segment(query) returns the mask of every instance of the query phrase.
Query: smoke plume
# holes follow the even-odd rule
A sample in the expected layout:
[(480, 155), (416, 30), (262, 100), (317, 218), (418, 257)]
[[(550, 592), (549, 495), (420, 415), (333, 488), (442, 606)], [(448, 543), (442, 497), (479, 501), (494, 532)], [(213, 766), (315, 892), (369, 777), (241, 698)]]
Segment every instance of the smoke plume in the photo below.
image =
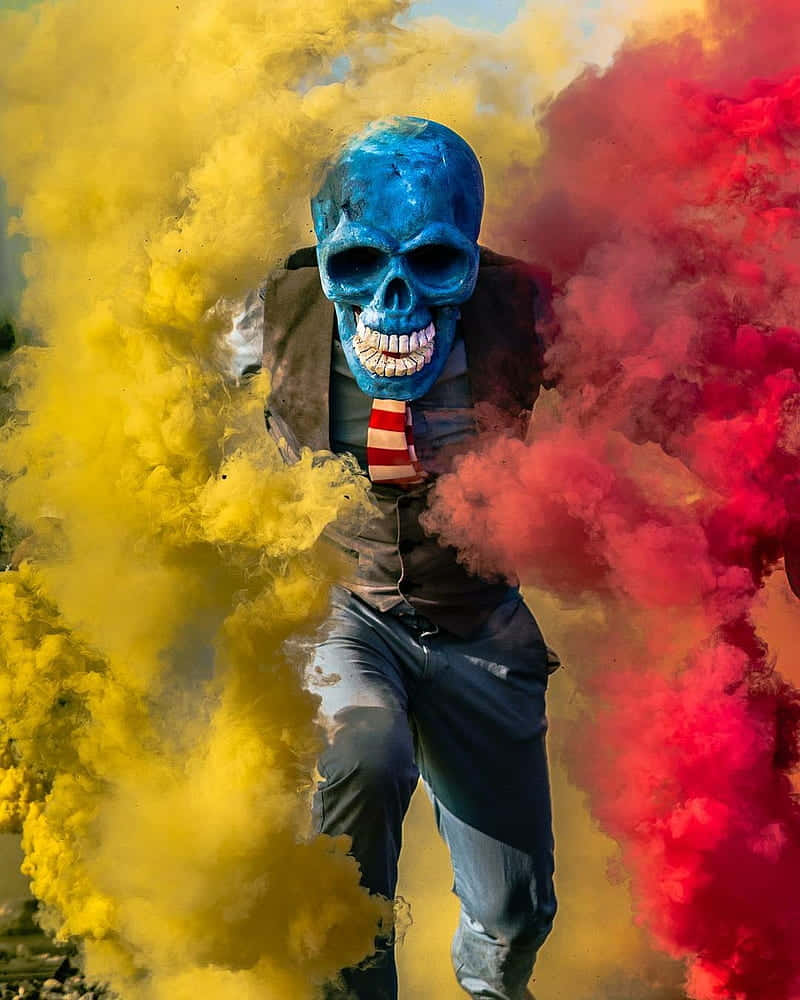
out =
[[(382, 114), (424, 114), (458, 129), (483, 156), (490, 210), (483, 240), (502, 249), (535, 247), (563, 280), (574, 271), (578, 283), (594, 247), (600, 286), (615, 267), (608, 226), (625, 215), (614, 210), (611, 153), (601, 194), (569, 143), (583, 141), (568, 117), (584, 115), (604, 77), (586, 75), (550, 113), (551, 148), (539, 179), (537, 161), (546, 146), (535, 109), (573, 78), (591, 54), (583, 22), (591, 16), (607, 35), (606, 50), (641, 14), (673, 12), (674, 21), (644, 34), (664, 39), (682, 29), (685, 4), (617, 3), (604, 8), (535, 4), (501, 36), (461, 30), (437, 18), (399, 30), (392, 20), (406, 5), (395, 0), (298, 5), (288, 0), (189, 0), (110, 5), (84, 0), (57, 0), (0, 18), (0, 160), (17, 231), (29, 239), (22, 317), (34, 341), (15, 355), (16, 414), (0, 441), (6, 515), (18, 540), (20, 569), (0, 579), (0, 715), (3, 741), (0, 822), (22, 831), (27, 871), (51, 931), (82, 940), (90, 974), (111, 980), (128, 1000), (313, 997), (324, 979), (366, 954), (391, 907), (362, 892), (345, 841), (306, 841), (307, 801), (319, 739), (315, 701), (301, 686), (305, 639), (325, 610), (330, 568), (317, 540), (334, 518), (361, 516), (368, 506), (363, 482), (345, 462), (308, 454), (287, 469), (264, 434), (262, 408), (268, 377), (239, 386), (229, 379), (224, 335), (240, 301), (295, 246), (312, 241), (306, 202), (323, 161), (345, 135)], [(554, 500), (553, 515), (576, 532), (575, 561), (547, 586), (580, 593), (587, 571), (592, 585), (645, 603), (659, 596), (666, 615), (676, 580), (687, 603), (719, 568), (721, 537), (675, 498), (718, 495), (672, 442), (669, 458), (658, 440), (645, 452), (610, 418), (598, 388), (596, 404), (552, 434), (554, 461), (571, 463), (577, 485), (599, 474), (594, 501), (579, 491), (575, 517)], [(704, 571), (686, 583), (676, 568), (644, 581), (625, 537), (629, 526), (653, 552), (691, 562), (697, 550)], [(604, 115), (643, 155), (654, 148), (639, 106), (617, 119), (626, 101), (609, 92)], [(669, 326), (669, 309), (647, 286), (668, 256), (646, 226), (641, 241), (657, 256), (639, 260), (638, 293)], [(517, 231), (504, 221), (504, 211), (529, 199), (534, 180), (545, 193)], [(730, 577), (741, 582), (740, 621), (759, 573), (736, 563)], [(706, 635), (718, 618), (681, 610), (688, 635)], [(524, 536), (531, 580), (540, 561), (534, 515)], [(570, 401), (579, 369), (552, 355)], [(758, 556), (765, 571), (778, 552), (766, 534)], [(561, 352), (583, 340), (577, 324), (566, 324)], [(600, 346), (580, 363), (602, 369), (610, 354)], [(773, 683), (764, 671), (763, 718), (769, 722)], [(604, 515), (596, 535), (578, 523), (593, 510)], [(557, 214), (560, 191), (576, 219)], [(620, 823), (597, 808), (615, 837)], [(760, 279), (751, 271), (745, 285), (755, 295)], [(793, 441), (788, 408), (783, 439)], [(652, 654), (663, 663), (667, 639)], [(580, 314), (577, 290), (567, 308)]]
[(553, 321), (545, 326), (547, 375), (556, 382), (558, 398), (525, 444), (496, 436), (441, 483), (430, 525), (460, 547), (467, 563), (510, 573), (572, 605), (599, 601), (604, 625), (573, 662), (590, 709), (568, 742), (572, 773), (590, 792), (593, 812), (619, 844), (631, 878), (638, 917), (665, 952), (688, 961), (687, 990), (697, 1000), (792, 1000), (800, 995), (799, 951), (800, 815), (790, 776), (797, 765), (800, 693), (778, 673), (754, 622), (764, 581), (777, 569), (800, 506), (798, 432), (800, 413), (800, 328), (797, 141), (800, 134), (800, 70), (796, 61), (799, 27), (790, 4), (747, 5), (719, 0), (703, 23), (673, 39), (626, 44), (607, 72), (588, 70), (554, 100), (543, 120), (548, 145), (528, 207), (509, 222), (509, 233), (554, 273)]

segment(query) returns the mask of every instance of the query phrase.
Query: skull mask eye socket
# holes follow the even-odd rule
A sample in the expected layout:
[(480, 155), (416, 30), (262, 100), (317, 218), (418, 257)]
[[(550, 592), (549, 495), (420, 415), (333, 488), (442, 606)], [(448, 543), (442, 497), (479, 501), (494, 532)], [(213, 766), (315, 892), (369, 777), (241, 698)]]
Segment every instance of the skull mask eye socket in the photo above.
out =
[(471, 259), (464, 250), (445, 244), (430, 244), (416, 248), (405, 256), (411, 273), (422, 283), (433, 288), (444, 287), (462, 281), (471, 268)]
[(340, 251), (329, 256), (327, 260), (327, 270), (331, 280), (353, 286), (359, 286), (379, 275), (386, 265), (387, 259), (386, 254), (375, 248), (367, 246), (357, 246)]

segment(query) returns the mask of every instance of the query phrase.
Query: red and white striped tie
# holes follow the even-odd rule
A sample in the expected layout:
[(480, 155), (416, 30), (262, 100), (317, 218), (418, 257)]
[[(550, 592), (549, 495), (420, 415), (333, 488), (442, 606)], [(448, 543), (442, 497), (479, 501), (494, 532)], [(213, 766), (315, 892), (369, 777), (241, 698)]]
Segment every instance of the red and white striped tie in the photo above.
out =
[(406, 401), (375, 399), (372, 406), (367, 434), (367, 460), (369, 477), (372, 481), (396, 485), (412, 485), (423, 481), (426, 477), (417, 458), (414, 447), (411, 410)]

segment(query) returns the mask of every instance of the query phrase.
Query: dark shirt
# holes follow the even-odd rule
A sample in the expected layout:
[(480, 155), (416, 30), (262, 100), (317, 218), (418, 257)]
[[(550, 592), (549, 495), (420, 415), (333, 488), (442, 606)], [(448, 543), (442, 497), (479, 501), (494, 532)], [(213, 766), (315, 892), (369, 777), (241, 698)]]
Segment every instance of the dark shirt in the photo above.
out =
[[(429, 595), (428, 617), (444, 626), (442, 605), (455, 605), (447, 627), (458, 634), (467, 634), (470, 627), (462, 622), (466, 601), (484, 600), (486, 609), (516, 594), (516, 588), (468, 575), (457, 562), (455, 550), (441, 545), (436, 538), (425, 533), (418, 520), (427, 503), (427, 494), (437, 475), (448, 470), (454, 455), (468, 446), (476, 432), (465, 350), (462, 337), (457, 338), (440, 377), (425, 395), (411, 403), (415, 448), (423, 468), (432, 476), (428, 482), (412, 490), (373, 484), (372, 493), (382, 513), (345, 541), (337, 532), (331, 533), (340, 546), (357, 557), (351, 577), (343, 583), (378, 610), (399, 613), (413, 610), (407, 598), (413, 594), (418, 612), (420, 596)], [(366, 473), (366, 439), (372, 399), (360, 390), (350, 370), (338, 337), (334, 337), (331, 370), (331, 451), (352, 453)]]

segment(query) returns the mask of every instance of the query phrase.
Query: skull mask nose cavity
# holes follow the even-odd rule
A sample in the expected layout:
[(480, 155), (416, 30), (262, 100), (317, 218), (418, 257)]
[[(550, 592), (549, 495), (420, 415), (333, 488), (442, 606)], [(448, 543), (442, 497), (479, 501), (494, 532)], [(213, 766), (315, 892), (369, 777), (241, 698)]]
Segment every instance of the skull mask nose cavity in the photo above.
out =
[(383, 307), (388, 310), (399, 312), (408, 310), (411, 304), (411, 291), (407, 283), (402, 278), (396, 277), (389, 281), (384, 291), (383, 300)]

